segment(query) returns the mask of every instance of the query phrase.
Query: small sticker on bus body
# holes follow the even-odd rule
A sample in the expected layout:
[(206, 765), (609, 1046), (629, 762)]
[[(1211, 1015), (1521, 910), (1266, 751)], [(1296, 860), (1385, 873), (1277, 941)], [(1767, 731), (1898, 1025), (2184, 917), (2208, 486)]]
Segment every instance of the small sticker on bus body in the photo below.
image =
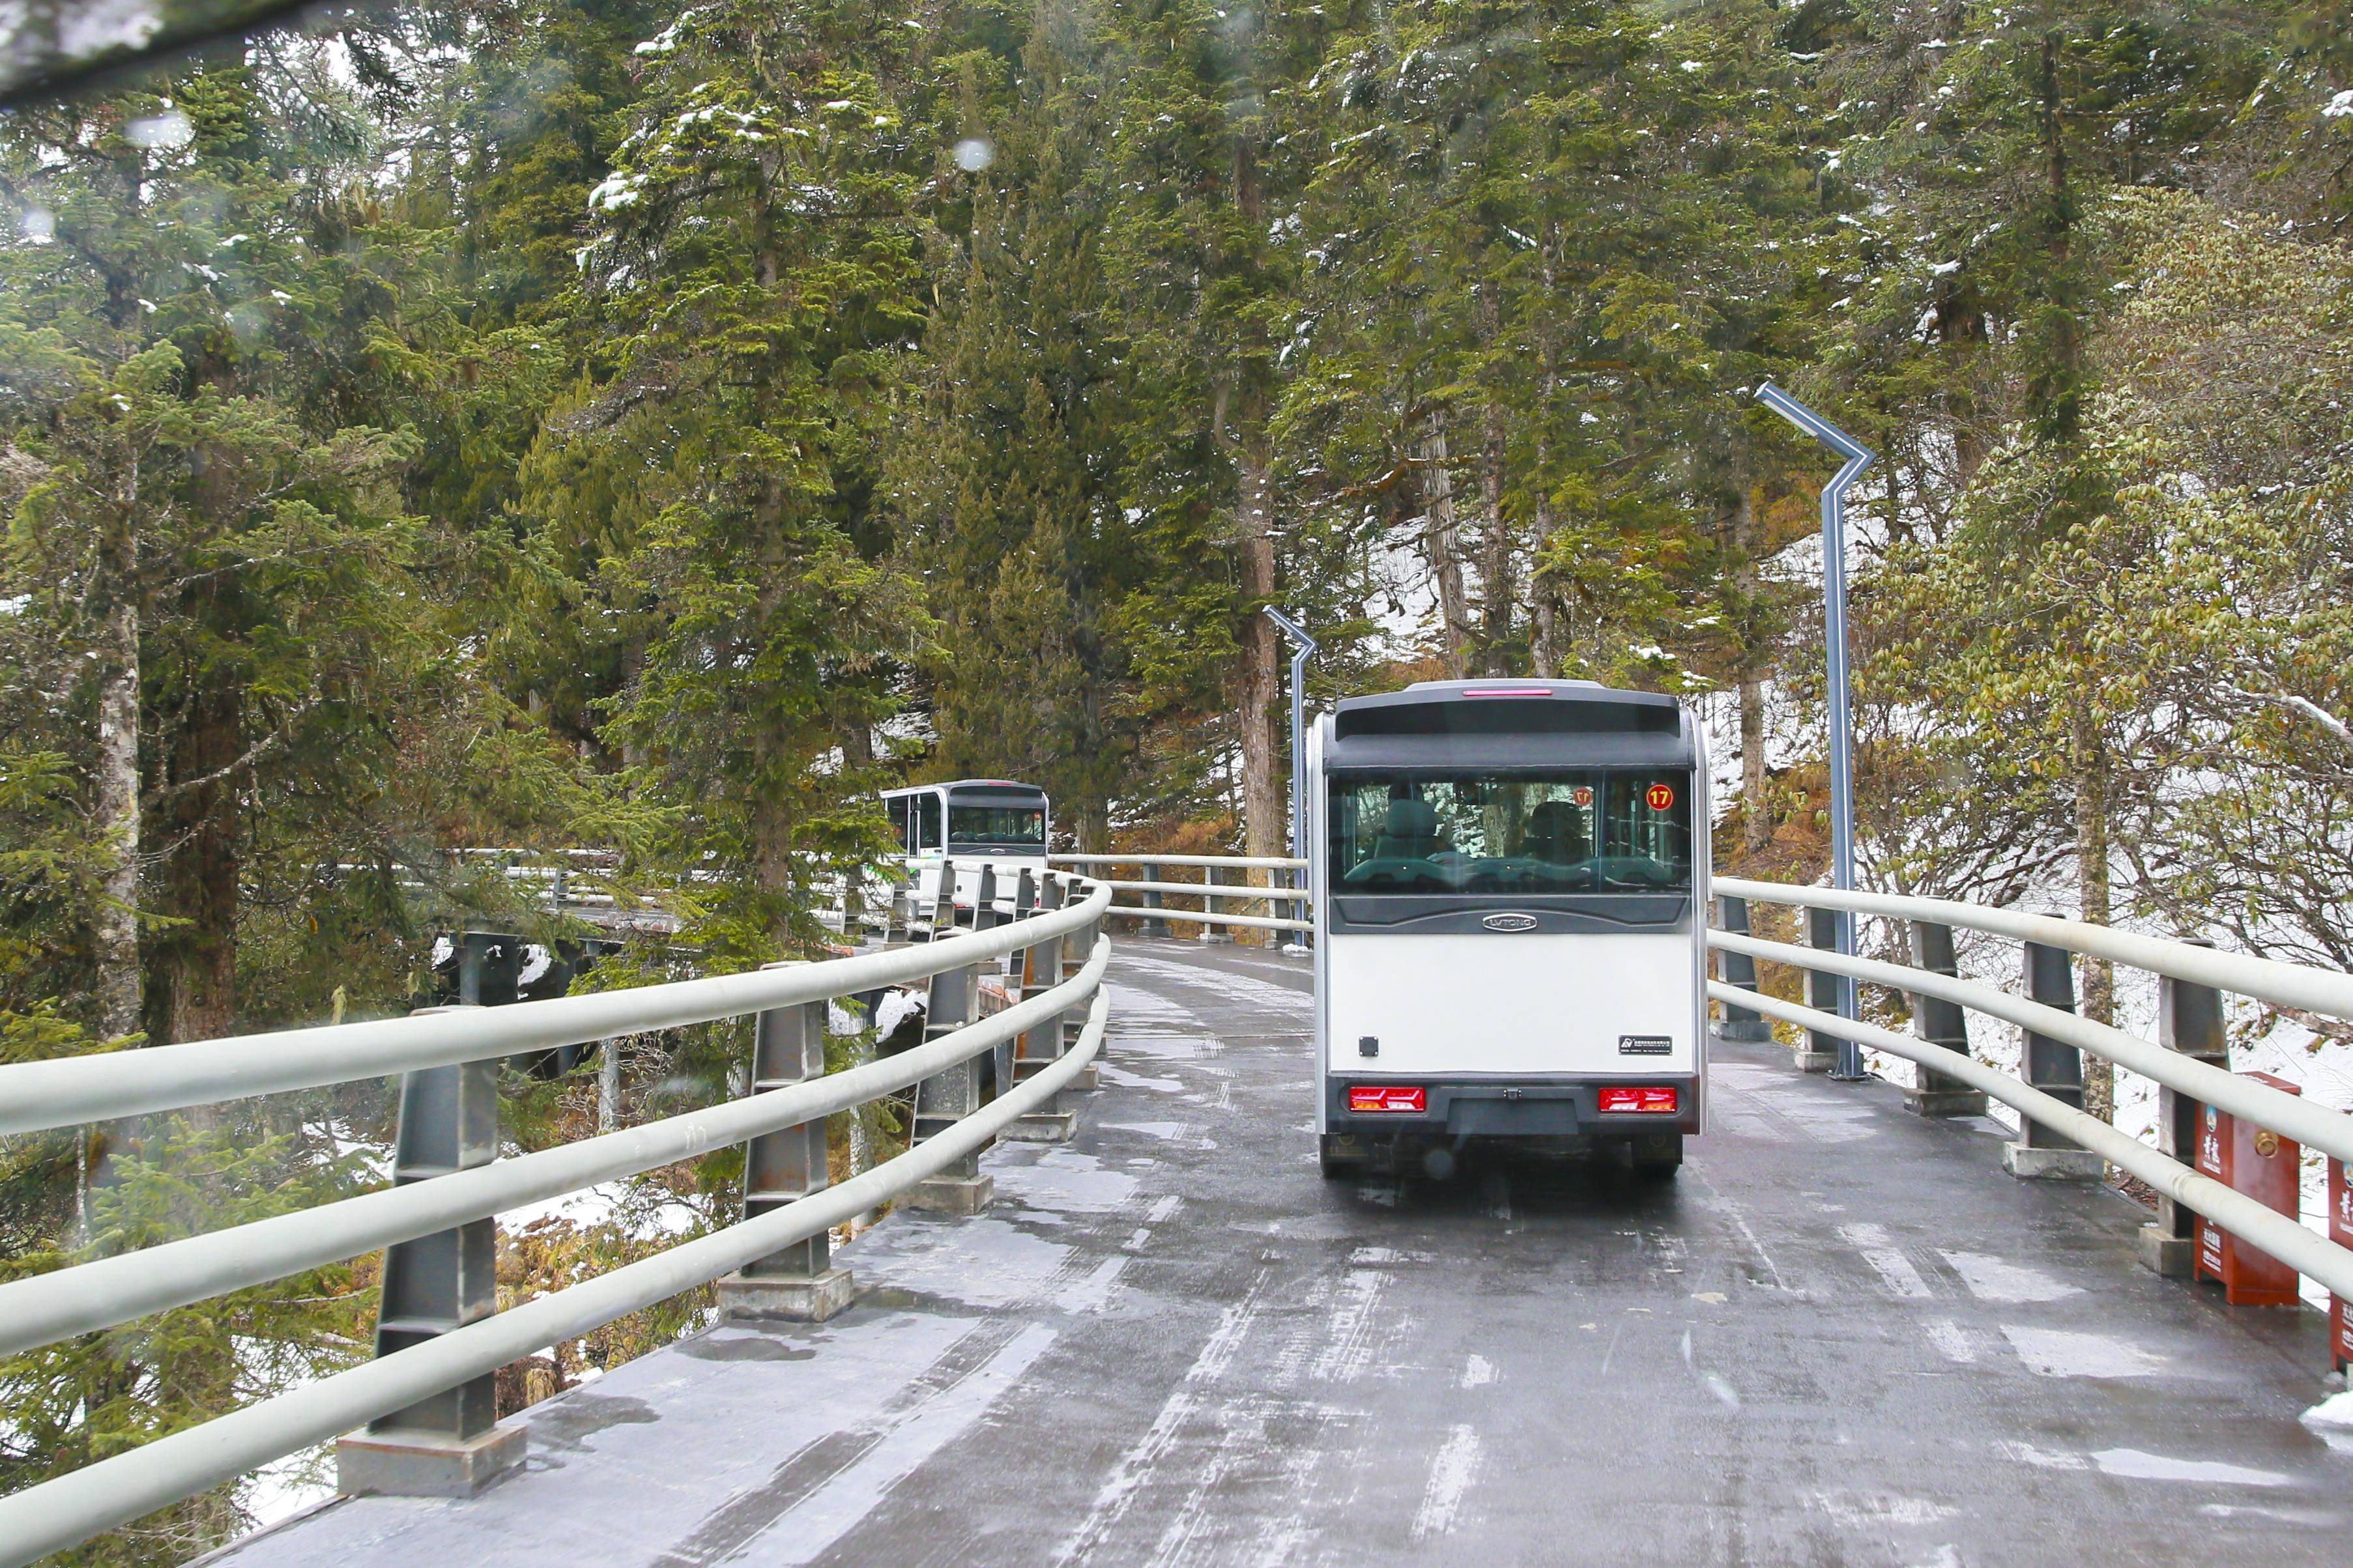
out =
[(1666, 1037), (1634, 1036), (1620, 1036), (1618, 1051), (1622, 1055), (1671, 1055), (1673, 1047), (1672, 1037)]

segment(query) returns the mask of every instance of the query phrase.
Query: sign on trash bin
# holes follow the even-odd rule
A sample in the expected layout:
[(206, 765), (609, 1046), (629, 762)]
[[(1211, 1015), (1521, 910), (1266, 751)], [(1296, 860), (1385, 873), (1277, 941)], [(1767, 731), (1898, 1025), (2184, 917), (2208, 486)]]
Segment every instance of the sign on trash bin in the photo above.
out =
[[(2299, 1215), (2300, 1146), (2293, 1141), (2223, 1112), (2209, 1103), (2198, 1110), (2197, 1170), (2292, 1218)], [(2233, 1305), (2295, 1305), (2300, 1300), (2297, 1272), (2200, 1216), (2197, 1224), (2196, 1276), (2222, 1281), (2226, 1301)], [(2284, 1093), (2300, 1094), (2299, 1087), (2269, 1074), (2252, 1072), (2242, 1075)]]

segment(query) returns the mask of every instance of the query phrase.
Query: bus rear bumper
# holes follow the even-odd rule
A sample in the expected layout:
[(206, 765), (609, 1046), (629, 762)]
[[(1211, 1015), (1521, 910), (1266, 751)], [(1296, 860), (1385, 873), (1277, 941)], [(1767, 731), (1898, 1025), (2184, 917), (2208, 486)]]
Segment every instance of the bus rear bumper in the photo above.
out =
[[(1697, 1134), (1702, 1125), (1701, 1078), (1697, 1075), (1663, 1074), (1639, 1078), (1592, 1079), (1556, 1077), (1460, 1080), (1335, 1075), (1324, 1079), (1324, 1128), (1331, 1133), (1381, 1139), (1401, 1135), (1421, 1137), (1506, 1137), (1603, 1139), (1662, 1131)], [(1673, 1089), (1675, 1110), (1603, 1111), (1600, 1101), (1603, 1089)], [(1374, 1089), (1423, 1090), (1421, 1110), (1352, 1110), (1352, 1089)]]

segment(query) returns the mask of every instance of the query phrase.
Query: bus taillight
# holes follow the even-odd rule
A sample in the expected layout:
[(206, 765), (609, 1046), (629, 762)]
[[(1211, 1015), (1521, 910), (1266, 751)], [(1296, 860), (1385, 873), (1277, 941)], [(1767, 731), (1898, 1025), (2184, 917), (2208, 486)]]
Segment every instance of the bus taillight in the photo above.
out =
[(1427, 1107), (1427, 1090), (1420, 1087), (1359, 1085), (1351, 1087), (1349, 1093), (1349, 1108), (1352, 1112), (1388, 1112), (1425, 1113)]
[(1670, 1086), (1639, 1086), (1635, 1087), (1605, 1087), (1599, 1090), (1599, 1110), (1602, 1114), (1649, 1113), (1673, 1114), (1679, 1110), (1679, 1094), (1676, 1088)]

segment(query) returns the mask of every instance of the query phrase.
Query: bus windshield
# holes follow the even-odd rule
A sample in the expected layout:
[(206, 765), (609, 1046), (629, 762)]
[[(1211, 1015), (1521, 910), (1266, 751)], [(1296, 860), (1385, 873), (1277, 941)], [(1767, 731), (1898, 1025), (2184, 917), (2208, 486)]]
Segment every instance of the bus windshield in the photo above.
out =
[(1688, 891), (1692, 884), (1690, 774), (1685, 771), (1610, 769), (1535, 774), (1489, 773), (1335, 775), (1330, 782), (1329, 886), (1335, 895), (1531, 894)]
[(1046, 835), (1045, 810), (1039, 806), (959, 805), (952, 801), (949, 809), (949, 842), (953, 845), (1009, 846), (1044, 849)]

